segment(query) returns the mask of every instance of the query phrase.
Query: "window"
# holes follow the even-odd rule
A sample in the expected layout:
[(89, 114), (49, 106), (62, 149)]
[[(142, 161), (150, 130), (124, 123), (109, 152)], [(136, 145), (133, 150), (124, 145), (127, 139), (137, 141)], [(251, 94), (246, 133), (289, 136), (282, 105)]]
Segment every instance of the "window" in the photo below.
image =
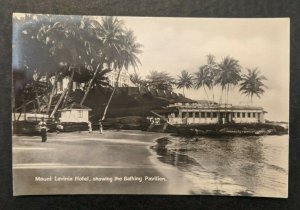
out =
[(81, 111), (78, 111), (78, 116), (79, 118), (83, 118), (83, 111), (79, 110)]
[(242, 114), (242, 118), (245, 118), (246, 113), (243, 112)]
[(176, 111), (175, 113), (175, 117), (177, 118), (178, 117), (178, 113)]
[(201, 112), (201, 118), (205, 118), (205, 113), (203, 112)]
[(186, 116), (186, 112), (182, 112), (182, 118), (185, 118)]
[(213, 118), (217, 118), (217, 113), (215, 112), (213, 112)]
[(256, 113), (253, 113), (253, 118), (256, 118)]
[(250, 118), (251, 117), (251, 113), (248, 113), (248, 118)]
[(238, 111), (237, 116), (237, 118), (240, 118), (240, 113)]
[(207, 117), (210, 118), (211, 117), (211, 113), (209, 112), (207, 112)]
[(193, 118), (193, 112), (189, 112), (189, 117), (192, 118)]
[(199, 112), (195, 112), (195, 118), (199, 118)]

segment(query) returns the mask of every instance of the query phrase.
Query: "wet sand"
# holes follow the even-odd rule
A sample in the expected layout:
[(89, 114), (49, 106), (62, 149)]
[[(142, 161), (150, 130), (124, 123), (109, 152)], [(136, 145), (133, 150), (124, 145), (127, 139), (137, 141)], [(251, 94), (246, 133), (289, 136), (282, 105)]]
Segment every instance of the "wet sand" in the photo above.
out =
[(54, 133), (48, 134), (48, 142), (42, 143), (40, 137), (18, 136), (13, 136), (13, 173), (14, 195), (38, 195), (61, 194), (191, 194), (192, 184), (186, 177), (184, 173), (176, 168), (163, 163), (157, 159), (157, 154), (149, 148), (155, 144), (156, 139), (167, 136), (168, 134), (144, 132), (138, 131), (106, 131), (103, 135), (95, 131), (92, 133), (84, 132), (62, 133), (58, 134)]

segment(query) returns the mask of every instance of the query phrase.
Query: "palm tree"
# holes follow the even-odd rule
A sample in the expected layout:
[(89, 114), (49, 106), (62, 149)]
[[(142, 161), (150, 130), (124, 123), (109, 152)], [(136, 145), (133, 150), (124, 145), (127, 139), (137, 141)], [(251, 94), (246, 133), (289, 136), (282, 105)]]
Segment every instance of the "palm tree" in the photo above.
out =
[(252, 105), (252, 99), (255, 94), (258, 98), (265, 92), (264, 88), (266, 88), (266, 86), (263, 82), (263, 80), (267, 80), (266, 76), (260, 75), (260, 71), (256, 68), (252, 70), (251, 69), (247, 69), (247, 74), (243, 74), (242, 77), (242, 82), (240, 83), (240, 87), (239, 91), (249, 97), (250, 97), (251, 103)]
[(187, 70), (182, 70), (181, 73), (181, 75), (178, 75), (177, 89), (178, 88), (182, 88), (183, 90), (183, 94), (185, 97), (184, 88), (188, 89), (192, 87), (193, 85), (193, 76), (186, 71)]
[(108, 101), (106, 106), (101, 121), (105, 120), (106, 114), (110, 104), (113, 96), (118, 86), (119, 79), (120, 75), (122, 69), (128, 70), (129, 66), (131, 66), (136, 70), (141, 63), (137, 55), (143, 52), (141, 51), (142, 46), (141, 44), (137, 42), (136, 37), (133, 32), (134, 31), (128, 30), (122, 34), (119, 41), (120, 46), (120, 50), (119, 53), (115, 58), (114, 63), (118, 69), (118, 73), (116, 81), (116, 83)]
[(207, 77), (209, 81), (210, 81), (208, 86), (207, 86), (212, 93), (212, 99), (214, 103), (214, 87), (216, 84), (216, 80), (217, 76), (219, 73), (219, 68), (217, 62), (215, 60), (215, 56), (211, 54), (208, 54), (207, 57), (207, 62), (203, 67), (204, 69), (207, 73)]
[(174, 82), (174, 78), (171, 76), (170, 76), (168, 72), (163, 71), (159, 71), (153, 70), (155, 71), (151, 71), (149, 75), (148, 74), (146, 78), (148, 83), (148, 84), (151, 88), (163, 90), (170, 91), (172, 91)]
[(213, 83), (213, 82), (210, 76), (209, 75), (209, 71), (204, 67), (206, 66), (201, 66), (199, 69), (199, 71), (195, 73), (194, 83), (194, 87), (197, 89), (198, 89), (202, 87), (204, 88), (205, 93), (208, 100), (209, 102), (209, 97), (207, 91), (206, 92), (206, 87), (210, 89)]
[(76, 70), (80, 72), (82, 67), (87, 68), (91, 68), (91, 63), (96, 59), (90, 57), (98, 57), (95, 51), (96, 50), (90, 46), (95, 46), (91, 42), (95, 40), (91, 35), (86, 32), (85, 24), (89, 21), (83, 20), (79, 17), (75, 16), (62, 17), (58, 16), (48, 23), (43, 24), (39, 30), (37, 34), (37, 40), (43, 43), (49, 48), (49, 52), (50, 56), (54, 58), (56, 62), (68, 68), (69, 83), (67, 89), (62, 105), (64, 107), (68, 100), (70, 94), (73, 81)]
[(123, 21), (111, 16), (101, 18), (100, 24), (97, 20), (92, 20), (86, 24), (86, 28), (89, 34), (93, 35), (97, 38), (96, 43), (99, 45), (97, 50), (99, 55), (100, 60), (99, 60), (96, 68), (92, 68), (93, 75), (90, 81), (83, 97), (80, 103), (82, 105), (84, 102), (99, 71), (103, 70), (103, 65), (105, 62), (108, 66), (108, 69), (115, 69), (117, 66), (118, 59), (116, 59), (120, 57), (121, 46), (122, 44), (121, 40), (124, 32), (123, 25), (124, 25)]
[(241, 71), (241, 66), (239, 65), (239, 61), (231, 57), (228, 56), (224, 58), (223, 59), (219, 65), (218, 64), (219, 69), (219, 73), (217, 76), (216, 80), (216, 84), (218, 84), (221, 86), (222, 90), (220, 101), (221, 103), (223, 92), (226, 88), (227, 93), (227, 97), (226, 98), (225, 103), (228, 103), (228, 96), (229, 90), (231, 86), (236, 86), (241, 79), (240, 73)]

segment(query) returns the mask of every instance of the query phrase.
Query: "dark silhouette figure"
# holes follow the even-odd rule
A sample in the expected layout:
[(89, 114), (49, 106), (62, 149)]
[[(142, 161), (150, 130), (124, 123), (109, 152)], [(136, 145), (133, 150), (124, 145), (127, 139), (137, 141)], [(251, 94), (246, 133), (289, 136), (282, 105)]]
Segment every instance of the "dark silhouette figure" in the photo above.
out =
[(46, 142), (47, 140), (47, 125), (45, 121), (44, 122), (44, 118), (42, 118), (40, 124), (39, 122), (40, 129), (42, 140), (42, 142)]

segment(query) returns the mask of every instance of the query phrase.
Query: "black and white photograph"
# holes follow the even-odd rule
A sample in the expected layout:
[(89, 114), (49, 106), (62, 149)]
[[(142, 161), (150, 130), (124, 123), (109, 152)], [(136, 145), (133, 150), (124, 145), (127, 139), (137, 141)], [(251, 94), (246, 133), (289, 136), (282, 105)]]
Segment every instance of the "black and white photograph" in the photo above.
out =
[(13, 195), (104, 194), (214, 195), (288, 198), (289, 155), (289, 122), (290, 18), (221, 18), (98, 16), (60, 15), (24, 13), (14, 13), (12, 29), (12, 155)]

